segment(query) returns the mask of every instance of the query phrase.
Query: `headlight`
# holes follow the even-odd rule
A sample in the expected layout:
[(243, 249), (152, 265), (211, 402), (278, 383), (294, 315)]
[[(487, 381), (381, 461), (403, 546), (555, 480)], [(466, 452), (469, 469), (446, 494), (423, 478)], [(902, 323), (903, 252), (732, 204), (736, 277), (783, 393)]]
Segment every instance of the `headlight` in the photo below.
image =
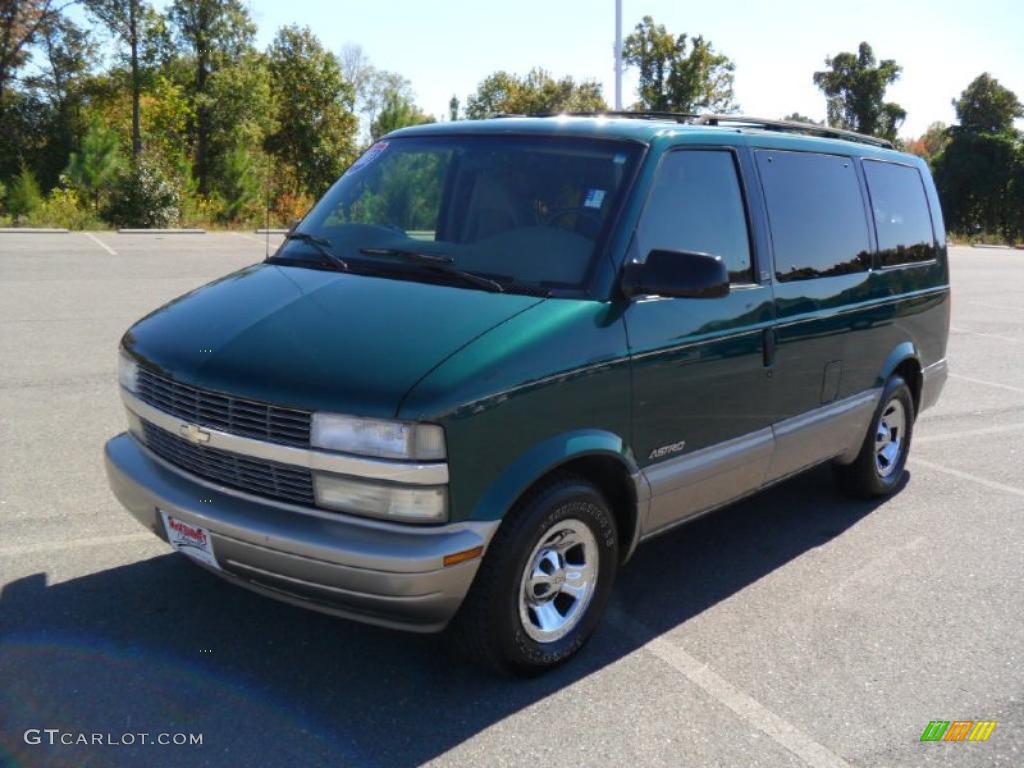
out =
[(119, 350), (118, 367), (118, 377), (121, 386), (133, 393), (137, 391), (138, 364), (122, 350)]
[(351, 417), (326, 413), (314, 413), (312, 420), (311, 444), (316, 447), (342, 452), (385, 458), (428, 461), (445, 459), (446, 455), (444, 429), (437, 425)]
[(445, 486), (422, 487), (385, 484), (328, 474), (314, 473), (314, 487), (317, 506), (398, 522), (433, 523), (444, 522), (447, 518), (447, 490)]

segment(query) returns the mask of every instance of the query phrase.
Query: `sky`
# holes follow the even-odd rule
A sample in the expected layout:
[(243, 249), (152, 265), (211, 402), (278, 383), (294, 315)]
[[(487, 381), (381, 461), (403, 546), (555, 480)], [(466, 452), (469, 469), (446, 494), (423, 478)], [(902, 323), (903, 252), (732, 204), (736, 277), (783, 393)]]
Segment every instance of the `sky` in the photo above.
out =
[[(825, 117), (825, 100), (810, 78), (828, 55), (855, 50), (861, 41), (869, 41), (878, 59), (893, 58), (903, 67), (902, 77), (887, 91), (887, 99), (901, 104), (909, 113), (900, 135), (919, 136), (933, 121), (955, 122), (951, 102), (973, 78), (987, 70), (1024, 100), (1024, 0), (903, 0), (844, 2), (793, 0), (778, 2), (655, 0), (623, 0), (624, 35), (646, 14), (676, 33), (701, 34), (736, 63), (734, 94), (744, 114), (776, 119), (795, 111), (819, 120)], [(542, 66), (556, 76), (596, 79), (603, 84), (608, 105), (614, 102), (614, 0), (516, 0), (498, 3), (487, 0), (249, 0), (250, 10), (259, 27), (258, 44), (266, 45), (280, 26), (292, 23), (310, 26), (328, 48), (338, 54), (346, 43), (358, 43), (376, 67), (399, 72), (410, 80), (421, 108), (441, 118), (453, 93), (463, 102), (485, 76), (500, 69), (522, 74), (534, 66)], [(636, 74), (628, 71), (622, 83), (626, 108), (635, 100)]]

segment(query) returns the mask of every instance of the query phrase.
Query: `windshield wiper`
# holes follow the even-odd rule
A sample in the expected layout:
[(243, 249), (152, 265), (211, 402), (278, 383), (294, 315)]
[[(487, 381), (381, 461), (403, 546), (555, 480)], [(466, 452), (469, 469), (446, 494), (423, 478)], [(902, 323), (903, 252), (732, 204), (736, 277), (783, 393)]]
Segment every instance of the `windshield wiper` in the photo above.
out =
[(285, 241), (293, 240), (297, 240), (313, 246), (328, 262), (345, 271), (349, 271), (349, 264), (333, 253), (330, 249), (332, 245), (328, 239), (304, 232), (292, 231), (285, 235)]
[(495, 292), (504, 292), (504, 287), (497, 281), (463, 270), (453, 267), (454, 260), (451, 256), (406, 249), (384, 248), (361, 248), (360, 253), (370, 256), (381, 256), (396, 257), (420, 264), (426, 267), (445, 274), (455, 276), (470, 284)]

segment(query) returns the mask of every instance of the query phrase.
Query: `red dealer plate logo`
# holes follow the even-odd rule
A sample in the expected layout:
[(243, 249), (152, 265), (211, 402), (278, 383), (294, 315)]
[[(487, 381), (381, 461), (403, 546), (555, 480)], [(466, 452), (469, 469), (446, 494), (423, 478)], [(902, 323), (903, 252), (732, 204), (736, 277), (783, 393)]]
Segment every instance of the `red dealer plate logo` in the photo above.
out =
[(169, 542), (175, 550), (193, 559), (210, 567), (220, 569), (214, 554), (211, 534), (207, 529), (175, 518), (161, 510), (160, 512)]

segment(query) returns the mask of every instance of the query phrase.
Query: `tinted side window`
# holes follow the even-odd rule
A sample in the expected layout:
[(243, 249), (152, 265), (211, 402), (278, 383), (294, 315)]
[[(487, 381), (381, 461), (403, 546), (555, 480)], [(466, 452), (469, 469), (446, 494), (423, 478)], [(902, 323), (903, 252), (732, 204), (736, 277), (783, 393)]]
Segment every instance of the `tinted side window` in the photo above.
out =
[(744, 203), (734, 158), (732, 152), (715, 150), (670, 151), (661, 161), (634, 240), (637, 258), (642, 259), (653, 249), (702, 252), (722, 257), (729, 271), (731, 282), (753, 283), (750, 247)]
[(935, 246), (930, 214), (920, 173), (916, 168), (892, 163), (867, 160), (863, 164), (873, 210), (879, 246), (881, 265), (889, 266), (935, 259)]
[(869, 233), (857, 176), (852, 159), (840, 156), (787, 151), (759, 150), (756, 154), (764, 189), (774, 247), (777, 279), (781, 282), (838, 275), (868, 270), (871, 263)]

